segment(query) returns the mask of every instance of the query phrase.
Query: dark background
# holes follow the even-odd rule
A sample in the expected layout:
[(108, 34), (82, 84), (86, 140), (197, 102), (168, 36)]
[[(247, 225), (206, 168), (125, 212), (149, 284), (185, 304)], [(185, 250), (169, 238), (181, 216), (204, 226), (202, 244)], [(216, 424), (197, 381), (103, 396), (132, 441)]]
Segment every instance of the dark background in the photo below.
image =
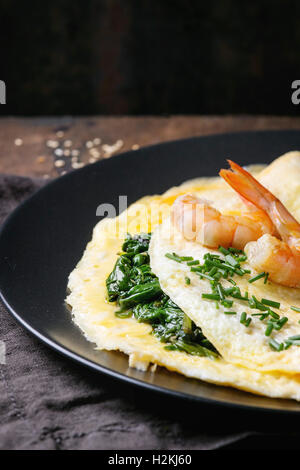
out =
[(294, 115), (299, 113), (299, 108), (291, 103), (291, 82), (300, 78), (300, 1), (278, 1), (262, 0), (258, 1), (160, 0), (68, 0), (34, 1), (0, 0), (1, 26), (0, 30), (1, 60), (0, 79), (5, 80), (7, 89), (7, 105), (0, 108), (2, 113), (20, 115), (59, 114), (133, 114), (217, 114), (242, 113)]

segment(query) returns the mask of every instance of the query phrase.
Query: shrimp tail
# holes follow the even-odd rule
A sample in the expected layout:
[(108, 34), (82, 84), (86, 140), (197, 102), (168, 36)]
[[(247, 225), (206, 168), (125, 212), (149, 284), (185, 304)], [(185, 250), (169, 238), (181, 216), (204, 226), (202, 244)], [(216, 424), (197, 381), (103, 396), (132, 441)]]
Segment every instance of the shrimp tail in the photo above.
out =
[(296, 219), (290, 213), (276, 196), (275, 196), (266, 188), (261, 184), (247, 171), (236, 163), (230, 160), (228, 160), (231, 170), (222, 169), (219, 174), (230, 186), (244, 198), (266, 213), (270, 218), (283, 240), (290, 245), (295, 245), (295, 239), (298, 239), (300, 234), (300, 225)]

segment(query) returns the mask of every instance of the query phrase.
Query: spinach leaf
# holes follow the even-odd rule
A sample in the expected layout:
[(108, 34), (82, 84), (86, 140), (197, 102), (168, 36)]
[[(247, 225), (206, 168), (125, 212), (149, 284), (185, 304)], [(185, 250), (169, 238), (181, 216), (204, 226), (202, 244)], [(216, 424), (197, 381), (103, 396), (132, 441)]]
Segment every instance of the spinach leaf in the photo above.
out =
[(116, 302), (120, 308), (115, 314), (120, 318), (127, 318), (133, 316), (139, 322), (149, 323), (152, 327), (152, 333), (161, 341), (166, 344), (166, 349), (181, 351), (193, 355), (204, 356), (214, 359), (219, 356), (213, 345), (205, 338), (200, 329), (192, 321), (161, 289), (158, 278), (151, 271), (149, 256), (148, 252), (151, 234), (140, 234), (132, 236), (128, 234), (122, 246), (122, 252), (106, 282), (109, 302)]

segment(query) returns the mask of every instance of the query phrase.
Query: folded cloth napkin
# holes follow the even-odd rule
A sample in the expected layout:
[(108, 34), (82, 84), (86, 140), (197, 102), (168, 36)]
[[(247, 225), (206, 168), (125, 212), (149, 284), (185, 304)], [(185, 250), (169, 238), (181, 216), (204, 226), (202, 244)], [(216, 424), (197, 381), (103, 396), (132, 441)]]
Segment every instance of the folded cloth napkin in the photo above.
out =
[[(5, 346), (6, 352), (0, 364), (0, 449), (97, 449), (138, 450), (142, 449), (171, 450), (215, 449), (226, 448), (244, 443), (251, 446), (256, 438), (262, 448), (264, 442), (273, 443), (277, 435), (283, 443), (283, 437), (262, 428), (262, 422), (266, 423), (267, 419), (251, 413), (252, 420), (239, 410), (228, 410), (223, 414), (223, 409), (205, 405), (193, 405), (184, 402), (167, 399), (155, 393), (145, 392), (138, 388), (127, 385), (121, 387), (119, 382), (79, 366), (46, 347), (24, 330), (1, 304), (0, 309), (0, 348)], [(0, 175), (0, 223), (23, 200), (44, 184), (42, 180), (11, 176)], [(299, 443), (299, 432), (287, 437), (287, 442)]]

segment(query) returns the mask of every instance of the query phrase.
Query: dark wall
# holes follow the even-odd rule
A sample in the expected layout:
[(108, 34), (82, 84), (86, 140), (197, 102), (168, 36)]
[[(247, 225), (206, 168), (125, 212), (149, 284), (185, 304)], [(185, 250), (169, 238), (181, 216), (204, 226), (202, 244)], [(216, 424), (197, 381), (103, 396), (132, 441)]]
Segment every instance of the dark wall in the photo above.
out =
[(160, 0), (68, 0), (32, 1), (0, 0), (1, 24), (0, 32), (1, 66), (0, 78), (5, 80), (7, 88), (7, 105), (0, 110), (8, 114), (173, 114), (183, 113), (206, 114), (239, 113), (298, 114), (300, 108), (291, 103), (291, 82), (300, 77), (300, 2), (292, 0), (282, 1), (262, 0), (258, 1)]

